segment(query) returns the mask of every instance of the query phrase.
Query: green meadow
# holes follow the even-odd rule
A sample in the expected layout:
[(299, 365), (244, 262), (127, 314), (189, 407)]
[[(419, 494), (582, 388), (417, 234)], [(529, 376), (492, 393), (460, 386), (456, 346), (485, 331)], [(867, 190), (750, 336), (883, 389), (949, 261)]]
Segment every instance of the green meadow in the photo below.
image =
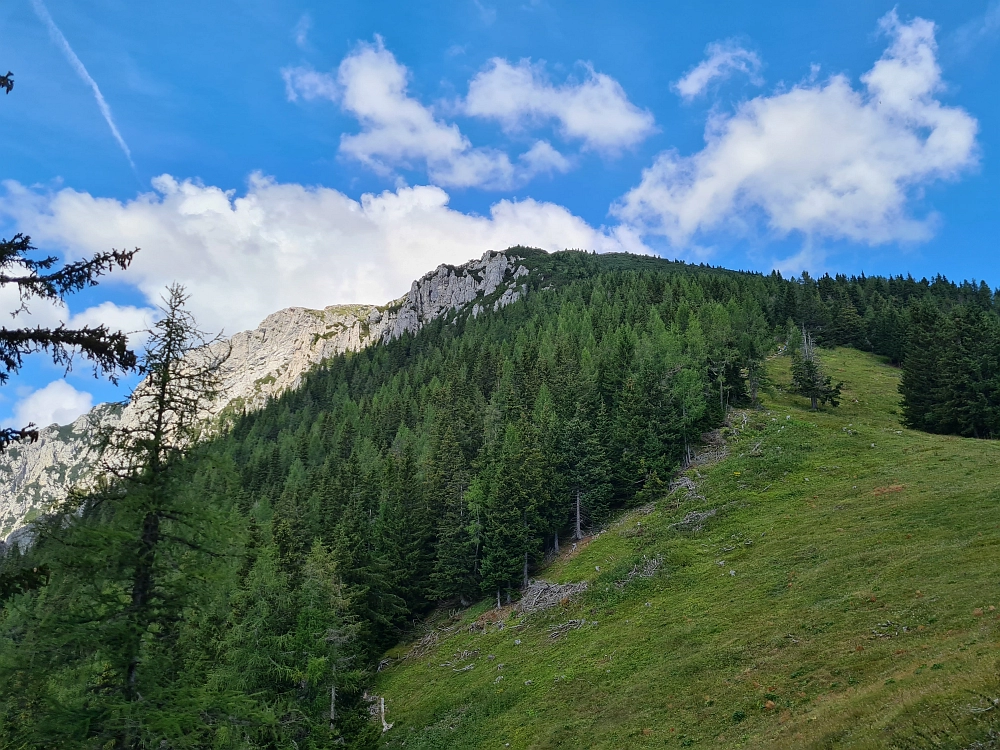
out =
[(536, 574), (549, 582), (588, 582), (587, 591), (530, 616), (486, 601), (468, 610), (436, 613), (408, 642), (391, 651), (376, 684), (393, 727), (381, 737), (384, 748), (630, 748), (659, 747), (822, 748), (992, 748), (992, 726), (1000, 727), (1000, 553), (1000, 443), (907, 431), (899, 424), (898, 370), (869, 355), (841, 348), (822, 354), (827, 372), (844, 384), (842, 405), (811, 413), (805, 400), (782, 391), (790, 379), (788, 358), (769, 362), (774, 388), (760, 411), (733, 412), (724, 433), (726, 452), (683, 473), (692, 482), (623, 515), (601, 533), (571, 547)]

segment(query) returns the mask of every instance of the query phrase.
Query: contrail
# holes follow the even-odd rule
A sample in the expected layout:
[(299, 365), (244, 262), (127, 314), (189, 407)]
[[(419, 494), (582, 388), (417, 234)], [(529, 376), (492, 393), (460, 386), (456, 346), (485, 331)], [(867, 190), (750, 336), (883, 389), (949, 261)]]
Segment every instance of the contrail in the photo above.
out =
[(33, 8), (40, 19), (46, 26), (52, 38), (81, 79), (91, 87), (100, 110), (110, 129), (113, 136), (124, 153), (134, 172), (136, 168), (131, 156), (130, 150), (120, 133), (114, 121), (110, 108), (104, 98), (97, 84), (90, 75), (81, 61), (72, 49), (67, 40), (55, 23), (42, 0), (32, 0)]

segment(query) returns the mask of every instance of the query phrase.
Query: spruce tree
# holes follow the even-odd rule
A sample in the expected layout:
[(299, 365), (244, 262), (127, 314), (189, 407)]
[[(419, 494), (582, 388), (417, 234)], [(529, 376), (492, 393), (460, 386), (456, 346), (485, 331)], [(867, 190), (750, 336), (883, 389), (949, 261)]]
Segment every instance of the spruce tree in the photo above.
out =
[(936, 431), (938, 421), (935, 412), (940, 399), (941, 385), (940, 358), (943, 349), (939, 338), (942, 325), (942, 317), (936, 306), (930, 302), (923, 302), (913, 305), (909, 310), (908, 333), (899, 389), (902, 397), (901, 408), (904, 424), (915, 429)]
[(792, 392), (810, 399), (812, 411), (816, 411), (819, 405), (829, 404), (834, 407), (838, 406), (843, 383), (832, 384), (832, 378), (824, 374), (821, 368), (812, 338), (808, 331), (803, 328), (802, 337), (802, 347), (800, 353), (793, 355), (792, 374)]
[(468, 604), (479, 588), (476, 576), (477, 551), (473, 531), (475, 520), (467, 504), (466, 494), (470, 487), (470, 475), (451, 422), (446, 420), (439, 427), (429, 466), (426, 491), (430, 505), (438, 517), (435, 557), (429, 583), (430, 594), (440, 600), (457, 599)]
[(578, 405), (576, 412), (564, 425), (561, 443), (560, 470), (565, 479), (566, 496), (565, 501), (568, 507), (572, 539), (581, 540), (584, 522), (589, 519), (600, 519), (605, 515), (610, 504), (612, 489), (611, 480), (611, 468), (597, 434), (587, 419), (582, 405)]

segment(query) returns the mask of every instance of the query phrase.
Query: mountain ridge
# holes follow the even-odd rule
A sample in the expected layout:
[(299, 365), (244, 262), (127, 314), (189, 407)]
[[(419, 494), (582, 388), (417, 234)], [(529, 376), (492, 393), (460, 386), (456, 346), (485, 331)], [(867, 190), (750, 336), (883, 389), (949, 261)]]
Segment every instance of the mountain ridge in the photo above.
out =
[[(296, 387), (310, 369), (329, 357), (414, 333), (440, 316), (472, 306), (471, 315), (477, 315), (488, 306), (496, 310), (521, 298), (527, 287), (516, 282), (530, 273), (513, 250), (491, 251), (460, 266), (441, 265), (413, 282), (407, 294), (384, 305), (362, 304), (331, 305), (319, 310), (301, 307), (284, 308), (266, 317), (256, 328), (239, 332), (208, 347), (213, 354), (229, 347), (229, 354), (223, 368), (220, 396), (211, 408), (210, 418), (218, 417), (227, 409), (236, 413), (257, 410), (271, 398)], [(12, 446), (0, 458), (0, 546), (17, 542), (21, 528), (75, 485), (93, 481), (96, 455), (90, 446), (97, 428), (129, 423), (139, 417), (129, 405), (100, 404), (70, 424), (44, 426), (36, 443)]]

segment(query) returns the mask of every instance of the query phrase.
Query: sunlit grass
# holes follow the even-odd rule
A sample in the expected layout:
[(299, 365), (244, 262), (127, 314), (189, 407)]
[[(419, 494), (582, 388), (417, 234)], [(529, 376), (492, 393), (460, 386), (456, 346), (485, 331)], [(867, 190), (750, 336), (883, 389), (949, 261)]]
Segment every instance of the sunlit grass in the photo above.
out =
[[(761, 411), (734, 415), (727, 459), (690, 472), (706, 500), (688, 499), (683, 490), (659, 501), (653, 513), (629, 513), (572, 556), (566, 554), (539, 575), (559, 582), (588, 580), (589, 592), (566, 605), (523, 619), (510, 615), (504, 627), (468, 628), (490, 604), (461, 613), (456, 628), (423, 658), (398, 662), (380, 674), (378, 688), (394, 726), (384, 737), (385, 746), (414, 748), (697, 747), (809, 748), (962, 747), (983, 736), (1000, 708), (986, 711), (1000, 695), (997, 656), (1000, 609), (999, 444), (903, 430), (898, 420), (897, 370), (849, 349), (823, 353), (829, 373), (845, 383), (842, 406), (813, 414), (804, 400), (776, 392)], [(717, 509), (700, 532), (683, 532), (671, 526), (693, 510)], [(664, 561), (657, 574), (618, 587), (635, 565), (658, 557)], [(549, 626), (581, 618), (589, 623), (552, 640)], [(771, 370), (778, 385), (789, 380), (787, 359), (776, 359)]]

